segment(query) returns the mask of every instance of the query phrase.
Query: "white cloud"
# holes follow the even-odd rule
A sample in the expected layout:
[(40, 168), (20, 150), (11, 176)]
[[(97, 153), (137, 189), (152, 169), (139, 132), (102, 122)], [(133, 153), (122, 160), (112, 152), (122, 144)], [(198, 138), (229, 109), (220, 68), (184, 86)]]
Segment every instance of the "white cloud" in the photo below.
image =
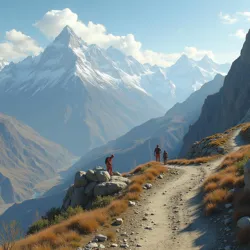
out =
[(29, 55), (35, 55), (39, 54), (42, 50), (42, 48), (38, 46), (38, 45), (35, 40), (19, 31), (18, 31), (14, 29), (13, 30), (7, 31), (5, 35), (5, 37), (6, 41), (1, 43), (0, 44), (0, 54), (2, 59), (7, 60), (13, 60), (15, 61), (23, 58)]
[(233, 24), (237, 22), (238, 21), (237, 18), (232, 16), (228, 14), (223, 14), (221, 11), (219, 14), (219, 18), (221, 19), (222, 23), (227, 24)]
[(237, 30), (234, 34), (231, 34), (231, 36), (234, 36), (240, 39), (245, 39), (246, 37), (247, 32), (246, 32), (242, 29)]
[(237, 14), (244, 17), (249, 21), (250, 21), (250, 12), (237, 12)]
[(213, 57), (213, 52), (204, 50), (199, 50), (193, 47), (186, 47), (183, 53), (179, 53), (167, 54), (155, 52), (151, 50), (142, 50), (142, 43), (136, 40), (133, 34), (129, 34), (125, 36), (116, 36), (110, 33), (108, 33), (104, 25), (100, 24), (96, 24), (92, 22), (85, 24), (79, 19), (77, 14), (72, 12), (70, 9), (67, 8), (62, 10), (53, 10), (49, 11), (44, 15), (42, 19), (35, 23), (34, 26), (40, 29), (47, 37), (52, 39), (56, 37), (66, 25), (69, 25), (76, 33), (79, 36), (86, 42), (89, 44), (96, 44), (103, 48), (108, 48), (110, 45), (120, 50), (127, 55), (131, 55), (132, 56), (142, 63), (149, 63), (153, 65), (156, 64), (162, 66), (168, 66), (172, 64), (184, 53), (195, 59), (199, 59), (206, 54), (209, 56)]

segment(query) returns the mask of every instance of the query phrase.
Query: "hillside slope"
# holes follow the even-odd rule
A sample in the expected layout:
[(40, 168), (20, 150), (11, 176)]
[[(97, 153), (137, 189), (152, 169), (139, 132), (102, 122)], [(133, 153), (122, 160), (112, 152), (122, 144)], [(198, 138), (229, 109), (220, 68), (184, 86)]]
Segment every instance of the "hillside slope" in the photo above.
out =
[(31, 128), (21, 123), (14, 118), (0, 113), (0, 200), (4, 203), (8, 203), (19, 202), (31, 198), (34, 193), (34, 189), (35, 185), (44, 180), (53, 178), (57, 173), (57, 172), (70, 166), (72, 162), (73, 156), (67, 150), (60, 146), (43, 138)]
[(226, 76), (224, 85), (218, 93), (208, 97), (203, 106), (201, 114), (198, 120), (190, 129), (184, 139), (184, 144), (181, 152), (181, 156), (184, 156), (187, 152), (192, 143), (212, 134), (225, 131), (227, 129), (236, 125), (243, 119), (250, 107), (250, 83), (249, 85), (250, 77), (250, 30), (247, 35), (246, 40), (242, 49), (240, 57), (234, 62), (227, 76)]

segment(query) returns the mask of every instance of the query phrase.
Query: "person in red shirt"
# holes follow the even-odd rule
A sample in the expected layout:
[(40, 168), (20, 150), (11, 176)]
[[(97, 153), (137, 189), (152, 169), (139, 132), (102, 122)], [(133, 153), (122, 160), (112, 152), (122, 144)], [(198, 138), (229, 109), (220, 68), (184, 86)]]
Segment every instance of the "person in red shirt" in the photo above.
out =
[(154, 154), (156, 158), (156, 161), (160, 162), (161, 149), (160, 149), (159, 145), (157, 145), (154, 151)]
[(113, 175), (112, 162), (112, 161), (114, 157), (113, 153), (111, 156), (106, 158), (105, 162), (107, 170), (111, 177)]

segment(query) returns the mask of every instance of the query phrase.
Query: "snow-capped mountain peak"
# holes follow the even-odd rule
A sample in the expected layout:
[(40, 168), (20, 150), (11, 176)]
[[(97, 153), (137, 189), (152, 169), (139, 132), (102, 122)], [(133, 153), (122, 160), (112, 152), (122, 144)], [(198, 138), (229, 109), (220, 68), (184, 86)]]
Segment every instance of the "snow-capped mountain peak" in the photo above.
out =
[(72, 48), (72, 49), (84, 46), (84, 47), (88, 45), (81, 39), (76, 35), (72, 28), (67, 25), (64, 28), (61, 32), (56, 38), (52, 44), (55, 45), (64, 46)]

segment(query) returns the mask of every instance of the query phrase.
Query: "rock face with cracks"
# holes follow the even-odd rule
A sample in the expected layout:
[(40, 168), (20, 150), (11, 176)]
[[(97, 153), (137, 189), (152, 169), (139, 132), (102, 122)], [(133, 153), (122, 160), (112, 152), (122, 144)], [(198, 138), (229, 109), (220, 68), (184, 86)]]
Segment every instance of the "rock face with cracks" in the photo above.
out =
[(116, 175), (111, 177), (105, 169), (101, 167), (97, 167), (86, 172), (80, 170), (75, 174), (75, 178), (74, 183), (68, 190), (64, 199), (62, 209), (66, 209), (71, 206), (72, 207), (81, 206), (85, 208), (90, 208), (93, 200), (98, 196), (104, 196), (113, 195), (123, 190), (127, 187), (130, 182), (128, 178)]

